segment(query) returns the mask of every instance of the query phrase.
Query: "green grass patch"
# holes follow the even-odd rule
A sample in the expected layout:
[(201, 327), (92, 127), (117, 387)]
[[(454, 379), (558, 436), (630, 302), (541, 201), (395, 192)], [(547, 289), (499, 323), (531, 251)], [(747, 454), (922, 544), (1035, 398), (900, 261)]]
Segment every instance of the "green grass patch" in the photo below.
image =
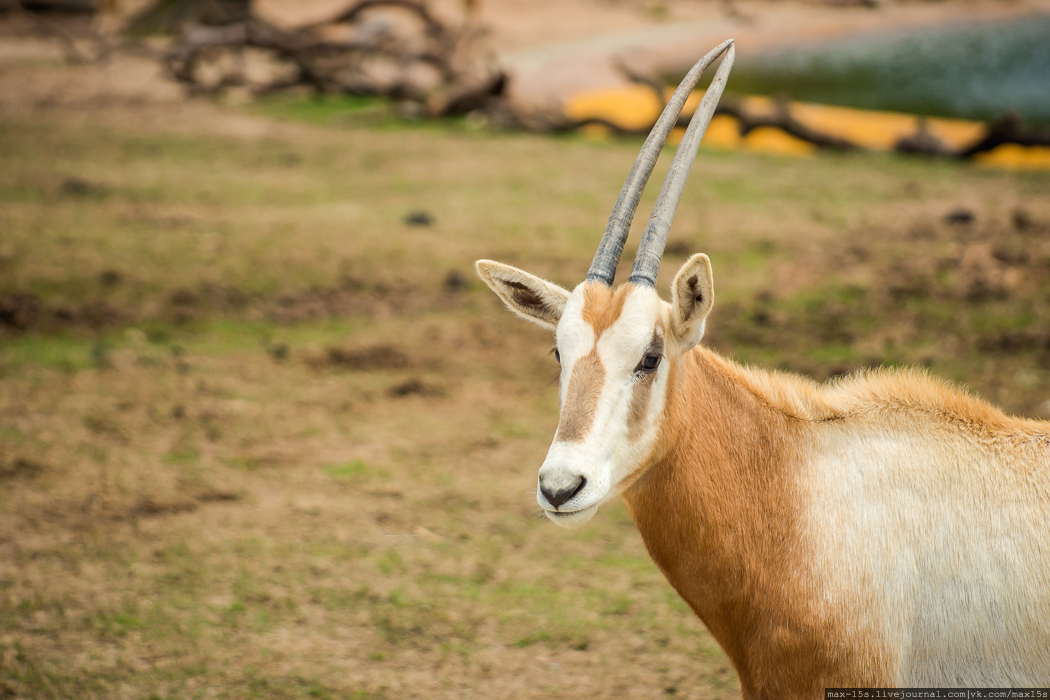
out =
[(302, 96), (274, 95), (259, 100), (254, 104), (253, 109), (267, 115), (281, 119), (300, 121), (322, 126), (337, 126), (352, 123), (352, 118), (359, 122), (362, 116), (384, 121), (394, 118), (392, 103), (379, 97), (347, 95), (326, 95)]
[(369, 471), (368, 465), (362, 460), (354, 460), (346, 463), (322, 465), (322, 469), (325, 474), (332, 478), (340, 480), (357, 480), (365, 477)]

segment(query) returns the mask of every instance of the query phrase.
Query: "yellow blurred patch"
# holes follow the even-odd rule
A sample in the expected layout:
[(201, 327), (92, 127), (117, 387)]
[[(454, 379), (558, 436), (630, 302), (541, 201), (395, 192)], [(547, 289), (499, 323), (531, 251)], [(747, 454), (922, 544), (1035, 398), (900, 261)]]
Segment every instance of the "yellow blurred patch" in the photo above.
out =
[[(983, 134), (984, 125), (979, 122), (953, 119), (925, 118), (899, 113), (795, 102), (790, 104), (791, 114), (801, 123), (823, 133), (847, 139), (863, 147), (874, 150), (891, 150), (901, 138), (915, 135), (923, 122), (925, 130), (951, 148), (956, 149), (975, 142)], [(601, 118), (626, 129), (641, 131), (649, 127), (659, 115), (660, 105), (649, 88), (637, 84), (624, 87), (580, 94), (567, 101), (566, 114), (573, 119)], [(713, 119), (704, 139), (704, 147), (727, 149), (741, 148), (771, 154), (811, 157), (816, 151), (816, 147), (774, 128), (758, 128), (741, 139), (736, 120), (726, 115), (718, 115)], [(1050, 148), (1007, 145), (975, 158), (981, 165), (1015, 169), (1050, 169)], [(743, 97), (743, 105), (748, 111), (758, 114), (773, 114), (776, 104), (772, 99), (760, 96)], [(686, 103), (685, 114), (694, 111), (703, 94), (695, 91)], [(608, 132), (601, 127), (589, 126), (584, 133), (591, 138), (604, 138)], [(675, 129), (668, 141), (674, 145), (680, 141), (683, 129)]]
[(734, 149), (740, 147), (742, 141), (736, 119), (727, 115), (715, 115), (712, 120), (701, 144), (705, 147), (721, 149)]
[(589, 92), (571, 98), (565, 108), (566, 115), (573, 120), (600, 118), (628, 130), (642, 130), (647, 128), (658, 118), (661, 107), (652, 91), (644, 86), (632, 85), (621, 88)]
[[(882, 111), (865, 110), (809, 103), (792, 103), (791, 110), (796, 119), (810, 127), (825, 133), (847, 139), (866, 148), (877, 150), (891, 150), (900, 139), (917, 133), (922, 118), (906, 114)], [(950, 119), (926, 118), (927, 131), (953, 149), (974, 142), (981, 135), (983, 127), (982, 123)]]
[(584, 137), (591, 140), (600, 141), (608, 140), (611, 134), (611, 129), (604, 124), (589, 123), (581, 126), (581, 132)]
[(816, 146), (792, 136), (779, 129), (771, 127), (759, 127), (750, 132), (743, 140), (744, 149), (752, 151), (777, 155), (788, 155), (802, 157), (812, 157), (816, 151)]
[(975, 159), (980, 165), (999, 168), (1016, 170), (1029, 169), (1050, 169), (1050, 147), (1040, 146), (1026, 147), (1014, 144), (1004, 144), (989, 152), (976, 155)]

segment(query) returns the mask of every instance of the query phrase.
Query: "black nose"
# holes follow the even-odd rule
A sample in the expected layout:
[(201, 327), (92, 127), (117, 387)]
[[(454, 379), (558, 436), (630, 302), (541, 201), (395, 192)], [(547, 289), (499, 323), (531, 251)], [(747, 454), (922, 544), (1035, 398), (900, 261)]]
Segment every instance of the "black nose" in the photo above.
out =
[(576, 481), (563, 488), (555, 490), (548, 489), (544, 484), (542, 478), (540, 481), (540, 491), (549, 503), (556, 508), (560, 507), (564, 503), (581, 491), (586, 486), (586, 479), (582, 476), (578, 476)]

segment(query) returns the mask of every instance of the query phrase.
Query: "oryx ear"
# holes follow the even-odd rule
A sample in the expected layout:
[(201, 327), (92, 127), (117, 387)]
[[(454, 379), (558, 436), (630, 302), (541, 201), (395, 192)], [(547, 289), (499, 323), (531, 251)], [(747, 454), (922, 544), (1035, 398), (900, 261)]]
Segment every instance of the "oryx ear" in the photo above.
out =
[(514, 267), (489, 260), (478, 260), (475, 265), (479, 276), (503, 301), (513, 312), (554, 332), (564, 309), (570, 293), (563, 288)]
[(705, 320), (713, 305), (714, 300), (712, 267), (709, 258), (703, 254), (695, 254), (685, 263), (677, 274), (672, 285), (671, 330), (678, 341), (685, 349), (690, 349), (698, 344), (704, 333)]

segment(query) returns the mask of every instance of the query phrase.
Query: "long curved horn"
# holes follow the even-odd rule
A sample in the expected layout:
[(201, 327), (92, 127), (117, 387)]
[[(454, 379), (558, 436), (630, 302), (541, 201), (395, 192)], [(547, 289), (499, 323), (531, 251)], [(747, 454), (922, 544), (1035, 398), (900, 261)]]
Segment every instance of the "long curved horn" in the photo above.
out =
[(628, 176), (610, 215), (604, 234), (586, 277), (587, 281), (601, 281), (612, 287), (617, 266), (640, 198), (658, 157), (686, 102), (696, 83), (712, 62), (727, 49), (732, 50), (733, 39), (729, 39), (716, 47), (696, 63), (681, 82), (648, 136)]
[(697, 108), (679, 145), (649, 219), (638, 248), (629, 281), (637, 284), (655, 287), (657, 276), (669, 231), (691, 167), (696, 155), (702, 138), (709, 124), (724, 88), (735, 59), (735, 48), (730, 46), (700, 104)]

